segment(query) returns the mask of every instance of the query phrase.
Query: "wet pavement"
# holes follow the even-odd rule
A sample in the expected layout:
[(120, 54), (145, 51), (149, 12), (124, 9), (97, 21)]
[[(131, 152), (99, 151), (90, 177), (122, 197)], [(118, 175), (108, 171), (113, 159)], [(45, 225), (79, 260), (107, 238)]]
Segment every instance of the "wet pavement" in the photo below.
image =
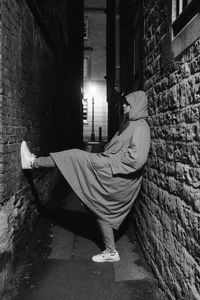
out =
[(50, 207), (48, 210), (41, 211), (36, 230), (33, 237), (21, 257), (21, 262), (16, 270), (16, 274), (15, 278), (10, 286), (4, 299), (9, 300), (87, 300), (134, 300), (138, 299), (147, 300), (159, 300), (163, 299), (161, 295), (160, 290), (150, 268), (145, 259), (137, 240), (133, 226), (130, 227), (126, 221), (116, 236), (117, 244), (117, 248), (120, 254), (121, 261), (113, 263), (95, 263), (91, 261), (92, 255), (97, 254), (102, 248), (102, 243), (100, 234), (95, 220), (91, 214), (81, 205), (79, 199), (66, 185), (61, 178), (54, 192)]

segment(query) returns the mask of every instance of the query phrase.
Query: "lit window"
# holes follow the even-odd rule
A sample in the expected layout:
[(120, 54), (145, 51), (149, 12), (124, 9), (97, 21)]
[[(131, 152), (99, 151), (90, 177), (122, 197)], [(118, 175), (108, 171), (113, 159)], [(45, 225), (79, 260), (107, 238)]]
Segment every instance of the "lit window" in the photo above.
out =
[(84, 34), (84, 39), (88, 39), (88, 17), (84, 17), (84, 31), (83, 36)]
[(88, 99), (83, 98), (82, 102), (83, 104), (83, 122), (86, 123), (87, 123), (88, 109)]
[(172, 20), (173, 36), (176, 36), (192, 19), (199, 11), (200, 5), (200, 1), (198, 0), (172, 0)]

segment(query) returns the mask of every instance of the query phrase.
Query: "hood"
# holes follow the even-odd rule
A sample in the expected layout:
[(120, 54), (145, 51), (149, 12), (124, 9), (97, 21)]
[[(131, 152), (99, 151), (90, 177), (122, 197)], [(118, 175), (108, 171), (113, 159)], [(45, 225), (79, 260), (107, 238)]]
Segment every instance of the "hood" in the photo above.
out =
[(135, 91), (137, 92), (133, 92), (125, 96), (127, 101), (130, 105), (131, 109), (129, 115), (129, 119), (132, 120), (137, 120), (143, 118), (147, 118), (148, 116), (148, 102), (146, 94), (144, 91)]

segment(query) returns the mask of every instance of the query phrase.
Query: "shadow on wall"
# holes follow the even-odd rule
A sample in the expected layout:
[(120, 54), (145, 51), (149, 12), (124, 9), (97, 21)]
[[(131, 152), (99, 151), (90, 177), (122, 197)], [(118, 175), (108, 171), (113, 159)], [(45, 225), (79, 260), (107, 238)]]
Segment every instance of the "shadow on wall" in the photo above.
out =
[(23, 170), (25, 176), (29, 186), (34, 202), (39, 213), (43, 211), (45, 206), (48, 206), (48, 202), (51, 198), (51, 194), (53, 193), (54, 188), (56, 185), (59, 179), (59, 172), (56, 167), (51, 169), (39, 170)]
[(31, 170), (23, 170), (24, 174), (24, 175), (26, 178), (30, 188), (36, 204), (38, 210), (40, 210), (40, 206), (41, 206), (39, 199), (39, 195), (37, 190), (34, 184), (34, 180), (33, 175), (30, 171)]

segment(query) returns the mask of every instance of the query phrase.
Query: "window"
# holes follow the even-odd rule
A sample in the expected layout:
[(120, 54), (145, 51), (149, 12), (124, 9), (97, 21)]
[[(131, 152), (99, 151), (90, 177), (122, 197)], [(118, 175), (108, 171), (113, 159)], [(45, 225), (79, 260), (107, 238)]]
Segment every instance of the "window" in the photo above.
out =
[(88, 17), (84, 17), (84, 34), (83, 32), (84, 36), (84, 39), (88, 39)]
[(175, 1), (174, 2), (174, 6), (175, 4), (174, 11), (175, 15), (174, 17), (176, 18), (184, 11), (187, 6), (192, 0), (177, 0)]
[(86, 123), (87, 123), (88, 109), (88, 99), (83, 98), (82, 102), (83, 104), (83, 122)]
[(198, 0), (172, 0), (172, 22), (173, 36), (176, 36), (192, 19), (199, 11), (200, 5), (200, 1)]
[(200, 34), (200, 0), (172, 0), (166, 2), (167, 20), (168, 29), (162, 39), (162, 67), (169, 63), (172, 59), (176, 57), (199, 38)]
[(83, 70), (83, 76), (84, 80), (89, 79), (89, 57), (84, 57)]

